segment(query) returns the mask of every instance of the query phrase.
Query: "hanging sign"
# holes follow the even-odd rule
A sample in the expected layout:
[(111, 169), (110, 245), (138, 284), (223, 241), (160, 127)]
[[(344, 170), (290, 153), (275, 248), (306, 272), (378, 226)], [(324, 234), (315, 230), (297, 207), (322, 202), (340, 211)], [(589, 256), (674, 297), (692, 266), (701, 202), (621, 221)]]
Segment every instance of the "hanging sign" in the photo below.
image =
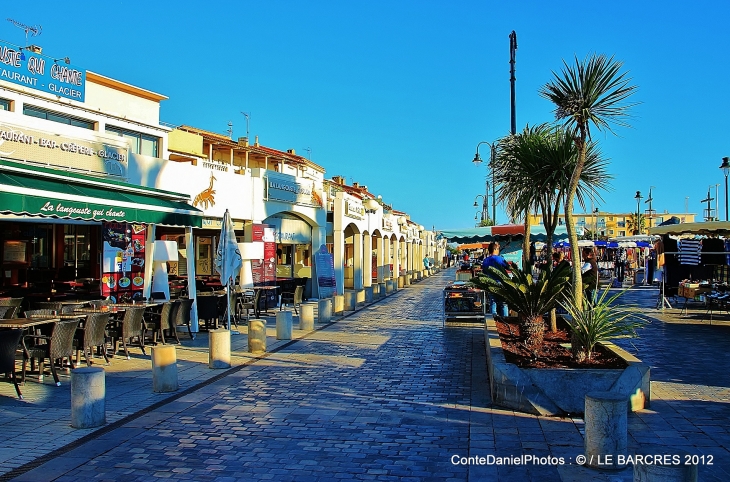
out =
[(317, 276), (317, 282), (319, 289), (319, 298), (330, 298), (334, 296), (336, 291), (336, 283), (333, 254), (328, 251), (326, 246), (322, 245), (314, 255), (314, 260)]

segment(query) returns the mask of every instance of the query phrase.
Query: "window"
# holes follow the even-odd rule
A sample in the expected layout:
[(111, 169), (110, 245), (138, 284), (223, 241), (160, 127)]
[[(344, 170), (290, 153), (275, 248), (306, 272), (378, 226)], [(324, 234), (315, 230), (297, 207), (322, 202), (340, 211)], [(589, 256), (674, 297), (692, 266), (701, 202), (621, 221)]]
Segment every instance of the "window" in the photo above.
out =
[(145, 155), (153, 157), (158, 157), (159, 138), (154, 136), (107, 125), (106, 128), (106, 132), (119, 135), (129, 142), (130, 148), (133, 153)]
[(95, 123), (87, 120), (67, 115), (41, 108), (29, 105), (24, 105), (23, 110), (23, 114), (51, 121), (74, 126), (84, 128), (91, 130), (94, 130)]
[(10, 111), (10, 107), (11, 101), (6, 99), (0, 99), (0, 110)]

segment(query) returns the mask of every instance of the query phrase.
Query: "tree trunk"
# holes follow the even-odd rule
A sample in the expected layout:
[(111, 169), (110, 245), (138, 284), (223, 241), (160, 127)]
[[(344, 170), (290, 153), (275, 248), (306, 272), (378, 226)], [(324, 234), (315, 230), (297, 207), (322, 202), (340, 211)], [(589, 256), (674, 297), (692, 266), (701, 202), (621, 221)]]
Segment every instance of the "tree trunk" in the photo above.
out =
[(586, 134), (584, 126), (579, 126), (580, 138), (573, 139), (579, 150), (579, 156), (570, 181), (565, 201), (565, 209), (566, 227), (571, 251), (572, 263), (572, 283), (573, 297), (575, 304), (579, 307), (583, 306), (583, 288), (581, 274), (581, 259), (578, 244), (578, 238), (575, 228), (575, 222), (572, 214), (573, 212), (574, 200), (579, 182), (586, 159)]
[(530, 261), (530, 241), (531, 221), (529, 215), (529, 209), (525, 211), (525, 220), (524, 224), (525, 230), (525, 234), (523, 240), (523, 271), (527, 272), (531, 268)]
[(539, 316), (530, 316), (522, 319), (522, 326), (521, 330), (524, 337), (524, 344), (529, 351), (534, 354), (538, 352), (543, 343), (544, 335), (544, 323), (543, 318), (540, 314)]
[[(546, 227), (547, 233), (546, 239), (547, 257), (546, 263), (548, 263), (548, 271), (551, 272), (553, 268), (552, 265), (552, 256), (553, 250), (552, 245), (553, 239), (552, 230)], [(556, 333), (557, 331), (557, 323), (556, 310), (554, 307), (550, 312), (550, 328), (551, 332)]]

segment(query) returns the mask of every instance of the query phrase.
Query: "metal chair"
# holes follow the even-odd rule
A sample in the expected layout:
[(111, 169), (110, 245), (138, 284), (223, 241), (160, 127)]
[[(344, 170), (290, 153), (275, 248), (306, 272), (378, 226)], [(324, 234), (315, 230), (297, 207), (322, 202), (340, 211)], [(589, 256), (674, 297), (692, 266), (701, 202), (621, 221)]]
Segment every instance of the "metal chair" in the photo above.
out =
[(109, 313), (92, 313), (94, 314), (87, 314), (83, 330), (79, 332), (77, 348), (77, 362), (79, 348), (83, 349), (85, 358), (88, 366), (92, 365), (93, 352), (95, 348), (101, 348), (101, 353), (108, 365), (109, 361), (106, 349), (106, 329), (109, 322)]
[(280, 312), (285, 303), (288, 304), (292, 304), (294, 308), (296, 314), (298, 315), (297, 306), (302, 304), (303, 300), (301, 299), (303, 298), (304, 286), (296, 286), (294, 291), (289, 297), (289, 293), (282, 293), (280, 308)]
[(32, 310), (50, 310), (58, 312), (56, 313), (61, 313), (63, 304), (60, 302), (36, 302), (32, 304)]
[[(78, 320), (69, 320), (55, 323), (50, 337), (39, 335), (26, 335), (25, 340), (31, 339), (37, 342), (42, 341), (46, 343), (37, 343), (33, 346), (27, 348), (27, 358), (32, 360), (39, 359), (39, 380), (43, 380), (44, 368), (43, 362), (47, 357), (50, 361), (51, 371), (56, 385), (60, 387), (60, 382), (56, 370), (55, 361), (60, 359), (62, 364), (64, 358), (68, 358), (72, 369), (75, 367), (73, 359), (74, 343), (74, 338), (79, 322)], [(26, 367), (27, 359), (23, 359), (22, 378), (25, 379)]]
[(237, 297), (236, 308), (236, 317), (240, 317), (244, 311), (247, 324), (250, 317), (250, 311), (253, 310), (254, 316), (258, 317), (259, 313), (258, 308), (261, 295), (263, 291), (261, 290), (252, 290), (248, 293), (244, 291)]
[(4, 373), (9, 374), (10, 378), (14, 384), (17, 395), (22, 401), (23, 397), (18, 385), (16, 370), (16, 353), (22, 336), (23, 330), (19, 329), (0, 331), (0, 373)]
[(186, 298), (179, 300), (179, 304), (175, 313), (174, 319), (174, 323), (176, 327), (182, 325), (187, 326), (188, 332), (192, 340), (194, 337), (192, 333), (190, 324), (191, 318), (191, 311), (194, 300)]
[(77, 303), (63, 303), (60, 312), (62, 314), (73, 314), (76, 309), (79, 309), (84, 307), (88, 304), (85, 302), (81, 302)]
[(196, 297), (196, 301), (199, 321), (205, 321), (206, 329), (210, 329), (211, 323), (215, 329), (218, 324), (219, 315), (218, 304), (218, 297), (210, 295), (202, 295)]
[(138, 308), (127, 308), (123, 319), (121, 323), (121, 338), (124, 351), (127, 358), (129, 361), (130, 357), (128, 350), (127, 343), (131, 343), (134, 338), (137, 338), (142, 352), (146, 356), (144, 345), (144, 340), (143, 323), (145, 308), (142, 307)]
[(5, 306), (0, 306), (0, 319), (4, 319), (6, 318), (6, 314), (10, 311), (15, 312), (16, 308), (17, 307)]
[(0, 299), (0, 306), (7, 306), (14, 307), (14, 310), (8, 310), (5, 315), (5, 319), (9, 319), (17, 317), (20, 310), (21, 305), (24, 299), (25, 298), (12, 298)]

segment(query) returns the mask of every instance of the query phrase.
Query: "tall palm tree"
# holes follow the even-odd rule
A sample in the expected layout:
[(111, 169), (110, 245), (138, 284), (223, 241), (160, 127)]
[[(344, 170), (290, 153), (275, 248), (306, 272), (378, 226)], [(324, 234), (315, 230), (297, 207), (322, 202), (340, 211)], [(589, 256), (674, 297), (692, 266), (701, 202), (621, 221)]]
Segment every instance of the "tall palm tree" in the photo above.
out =
[(574, 260), (572, 282), (573, 295), (578, 306), (582, 306), (582, 288), (579, 253), (574, 220), (572, 216), (575, 196), (580, 178), (585, 165), (591, 126), (601, 131), (606, 130), (612, 133), (611, 124), (627, 126), (628, 110), (634, 105), (626, 102), (638, 87), (629, 84), (631, 80), (625, 72), (621, 72), (622, 63), (606, 56), (593, 54), (581, 61), (575, 56), (575, 65), (570, 65), (563, 60), (564, 66), (560, 74), (553, 72), (554, 79), (540, 89), (540, 95), (553, 103), (556, 120), (562, 121), (573, 137), (573, 141), (578, 149), (578, 159), (573, 171), (565, 198), (565, 208), (566, 226), (571, 246), (571, 253)]
[[(498, 144), (498, 153), (493, 166), (495, 178), (495, 184), (499, 185), (499, 200), (505, 202), (512, 215), (522, 215), (537, 209), (542, 215), (542, 223), (546, 231), (547, 260), (551, 260), (553, 235), (558, 225), (560, 208), (564, 202), (570, 179), (578, 159), (577, 147), (565, 129), (548, 124), (543, 124), (533, 127), (527, 127), (520, 133), (502, 138)], [(594, 143), (589, 141), (587, 146), (586, 163), (582, 172), (576, 194), (579, 204), (584, 207), (588, 199), (601, 199), (599, 191), (607, 189), (609, 181), (612, 177), (606, 170), (607, 163)], [(555, 318), (551, 315), (551, 329), (557, 330)]]

